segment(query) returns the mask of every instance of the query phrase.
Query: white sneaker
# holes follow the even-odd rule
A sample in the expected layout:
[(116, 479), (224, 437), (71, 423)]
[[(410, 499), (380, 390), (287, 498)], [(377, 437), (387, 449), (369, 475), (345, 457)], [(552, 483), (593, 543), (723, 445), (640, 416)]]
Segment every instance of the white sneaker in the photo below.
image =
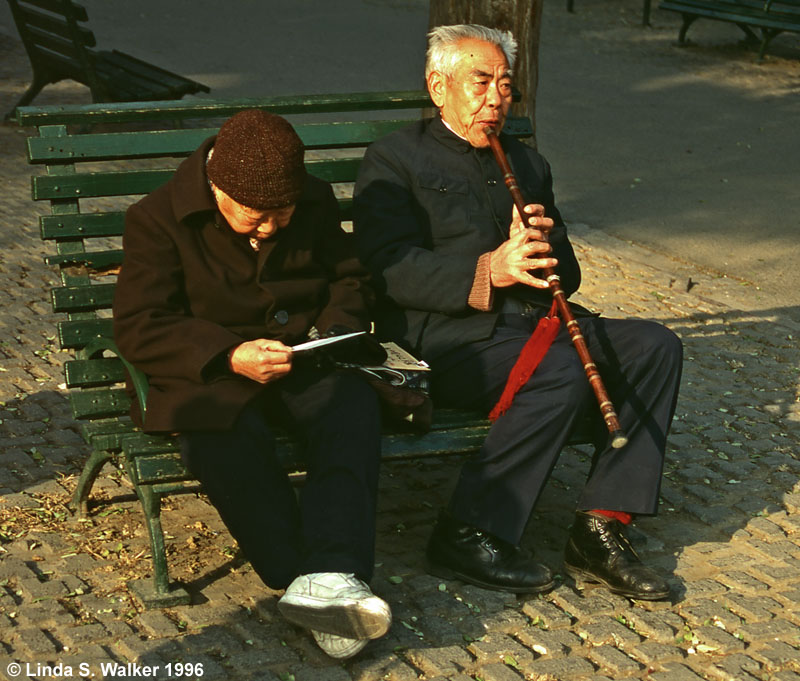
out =
[(328, 656), (338, 659), (347, 659), (356, 655), (366, 646), (369, 641), (368, 639), (356, 639), (339, 636), (315, 630), (311, 630), (314, 639), (318, 645)]
[(292, 582), (278, 603), (278, 608), (283, 616), (290, 621), (305, 628), (352, 639), (375, 639), (384, 635), (389, 629), (392, 619), (390, 608), (386, 602), (373, 594), (365, 583), (351, 574), (326, 572), (301, 575)]

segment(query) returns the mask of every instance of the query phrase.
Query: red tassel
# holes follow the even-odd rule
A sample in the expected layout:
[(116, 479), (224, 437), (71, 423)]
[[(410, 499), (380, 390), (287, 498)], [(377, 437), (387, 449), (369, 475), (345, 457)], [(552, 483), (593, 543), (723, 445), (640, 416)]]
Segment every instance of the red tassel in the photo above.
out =
[(547, 316), (539, 321), (533, 333), (526, 343), (510, 373), (502, 394), (489, 415), (489, 419), (494, 422), (509, 409), (516, 394), (530, 378), (544, 357), (558, 333), (561, 321), (557, 315), (557, 307), (554, 301)]
[(593, 509), (592, 512), (600, 514), (610, 518), (618, 520), (625, 525), (630, 524), (632, 520), (632, 516), (630, 513), (619, 511), (600, 509)]

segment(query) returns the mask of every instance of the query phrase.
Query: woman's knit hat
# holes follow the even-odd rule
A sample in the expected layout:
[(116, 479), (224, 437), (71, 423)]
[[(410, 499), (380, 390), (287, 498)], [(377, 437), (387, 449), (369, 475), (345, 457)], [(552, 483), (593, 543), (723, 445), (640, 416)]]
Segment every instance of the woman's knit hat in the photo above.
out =
[(220, 128), (206, 170), (210, 181), (239, 204), (258, 210), (281, 207), (296, 203), (302, 192), (306, 173), (303, 161), (304, 155), (304, 145), (290, 123), (280, 116), (256, 109), (241, 111), (228, 119)]

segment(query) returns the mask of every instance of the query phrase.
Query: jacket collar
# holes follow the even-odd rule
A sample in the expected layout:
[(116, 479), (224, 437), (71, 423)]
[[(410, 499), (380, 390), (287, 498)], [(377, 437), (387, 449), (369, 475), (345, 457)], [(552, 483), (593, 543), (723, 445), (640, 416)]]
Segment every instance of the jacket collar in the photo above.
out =
[(473, 148), (471, 144), (457, 135), (448, 128), (443, 122), (439, 113), (431, 121), (429, 128), (430, 134), (439, 142), (451, 150), (461, 153), (467, 153)]
[(208, 152), (214, 143), (216, 136), (212, 136), (203, 142), (198, 149), (180, 164), (171, 181), (173, 185), (171, 194), (174, 216), (180, 223), (193, 214), (204, 212), (214, 212), (218, 209), (206, 177), (205, 163)]

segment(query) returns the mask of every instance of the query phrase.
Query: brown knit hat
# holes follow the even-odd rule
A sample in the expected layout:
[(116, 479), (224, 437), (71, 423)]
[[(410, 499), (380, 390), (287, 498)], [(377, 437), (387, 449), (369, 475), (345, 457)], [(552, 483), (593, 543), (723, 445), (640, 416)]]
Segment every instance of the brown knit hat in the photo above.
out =
[(228, 119), (220, 128), (213, 149), (213, 153), (207, 164), (207, 176), (210, 181), (238, 203), (250, 208), (261, 210), (280, 207), (295, 203), (301, 195), (306, 174), (304, 164), (304, 145), (290, 123), (280, 116), (259, 110), (252, 109), (240, 112)]

